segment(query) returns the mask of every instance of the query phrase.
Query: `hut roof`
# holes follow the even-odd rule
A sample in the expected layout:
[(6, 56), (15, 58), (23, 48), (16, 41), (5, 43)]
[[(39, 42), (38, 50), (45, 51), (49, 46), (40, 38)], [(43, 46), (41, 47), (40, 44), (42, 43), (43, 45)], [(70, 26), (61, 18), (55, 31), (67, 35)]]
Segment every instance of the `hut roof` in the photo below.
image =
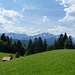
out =
[(3, 57), (2, 60), (5, 61), (11, 60), (11, 57)]

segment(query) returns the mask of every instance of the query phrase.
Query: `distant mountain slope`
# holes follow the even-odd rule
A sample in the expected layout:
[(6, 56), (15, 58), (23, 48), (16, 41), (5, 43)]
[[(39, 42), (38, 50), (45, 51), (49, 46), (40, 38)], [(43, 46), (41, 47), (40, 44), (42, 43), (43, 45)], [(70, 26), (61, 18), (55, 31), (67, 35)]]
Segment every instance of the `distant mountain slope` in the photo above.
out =
[(29, 40), (29, 36), (25, 35), (27, 34), (23, 34), (11, 33), (6, 33), (5, 32), (6, 36), (12, 37), (14, 39), (25, 40)]
[(10, 33), (6, 33), (6, 35), (13, 38), (15, 42), (16, 41), (19, 40), (17, 39), (22, 40), (20, 41), (24, 44), (28, 44), (28, 40), (30, 39), (34, 40), (34, 38), (38, 38), (41, 37), (43, 41), (45, 39), (46, 39), (48, 44), (52, 45), (53, 44), (54, 44), (56, 37), (55, 35), (48, 33), (42, 33), (37, 35), (31, 36), (25, 35), (27, 34), (22, 34)]
[(48, 45), (49, 43), (50, 45), (54, 44), (54, 43), (57, 38), (57, 36), (49, 33), (43, 33), (36, 35), (32, 36), (32, 40), (33, 39), (36, 37), (37, 38), (41, 37), (43, 41), (45, 38), (46, 40)]
[[(15, 41), (20, 40), (22, 40), (20, 41), (24, 44), (28, 44), (29, 40), (30, 39), (34, 40), (34, 38), (38, 38), (41, 37), (43, 41), (45, 38), (47, 40), (47, 44), (52, 45), (53, 45), (55, 41), (59, 36), (60, 35), (56, 35), (48, 33), (43, 33), (32, 36), (29, 36), (25, 34), (21, 34), (13, 33), (5, 33), (6, 36), (12, 37), (13, 41), (17, 42)], [(73, 37), (72, 38), (73, 43), (75, 43), (75, 41)], [(1, 33), (0, 35), (1, 37)]]
[(48, 39), (53, 37), (57, 37), (55, 35), (48, 33), (43, 33), (36, 35), (32, 36), (34, 39), (36, 37), (37, 38), (41, 37), (43, 39)]

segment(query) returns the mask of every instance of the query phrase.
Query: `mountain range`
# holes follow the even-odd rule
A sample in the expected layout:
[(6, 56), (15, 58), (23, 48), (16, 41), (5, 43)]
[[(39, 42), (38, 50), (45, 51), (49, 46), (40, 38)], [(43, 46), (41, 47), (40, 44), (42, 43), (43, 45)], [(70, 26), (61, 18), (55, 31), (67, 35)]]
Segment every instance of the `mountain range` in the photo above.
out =
[[(13, 33), (5, 33), (6, 36), (12, 37), (14, 43), (15, 42), (18, 40), (19, 40), (24, 44), (28, 44), (29, 40), (30, 39), (34, 40), (34, 38), (38, 38), (41, 37), (43, 41), (45, 38), (47, 42), (47, 44), (52, 45), (53, 45), (55, 41), (59, 36), (60, 35), (56, 35), (48, 33), (43, 33), (32, 36), (29, 36), (25, 34), (21, 34)], [(73, 43), (75, 43), (75, 41), (73, 37), (72, 38)], [(0, 36), (2, 35), (1, 33)]]

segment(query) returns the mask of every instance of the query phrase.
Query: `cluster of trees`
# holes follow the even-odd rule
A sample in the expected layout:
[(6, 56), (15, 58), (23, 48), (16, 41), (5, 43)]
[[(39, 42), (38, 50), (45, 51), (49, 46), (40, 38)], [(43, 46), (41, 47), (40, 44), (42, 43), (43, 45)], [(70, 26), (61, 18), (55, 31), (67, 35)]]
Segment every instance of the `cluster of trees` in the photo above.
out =
[(62, 33), (60, 36), (56, 41), (55, 39), (54, 48), (55, 49), (73, 49), (74, 47), (71, 36), (68, 37), (66, 33), (63, 35)]
[(12, 38), (5, 35), (5, 33), (3, 33), (0, 38), (0, 52), (11, 53), (16, 54), (16, 58), (18, 55), (18, 58), (20, 54), (21, 56), (25, 55), (29, 55), (37, 53), (46, 51), (47, 50), (47, 46), (46, 39), (44, 39), (44, 43), (41, 38), (42, 37), (36, 38), (35, 38), (33, 42), (30, 38), (29, 43), (27, 46), (21, 43), (21, 41), (19, 40), (16, 42), (12, 42)]
[(12, 40), (12, 38), (7, 36), (6, 37), (4, 33), (3, 33), (0, 38), (0, 52), (9, 53), (14, 53), (12, 54), (19, 53), (22, 57), (25, 53), (25, 51), (24, 44), (23, 46), (20, 40), (18, 40), (18, 41), (13, 43)]
[(0, 38), (0, 52), (11, 53), (16, 54), (16, 57), (19, 57), (19, 54), (21, 56), (25, 55), (29, 55), (41, 52), (48, 51), (56, 49), (75, 49), (75, 44), (72, 43), (72, 40), (70, 35), (69, 38), (65, 32), (64, 36), (62, 33), (57, 40), (56, 39), (54, 45), (49, 46), (51, 45), (47, 45), (46, 39), (42, 40), (41, 37), (37, 38), (36, 38), (32, 41), (30, 38), (29, 43), (28, 45), (23, 45), (19, 39), (17, 42), (12, 42), (12, 38), (7, 36), (3, 33)]
[(43, 42), (40, 36), (39, 38), (35, 38), (33, 42), (30, 38), (29, 43), (27, 47), (27, 51), (26, 54), (29, 55), (41, 52), (47, 51), (47, 45), (46, 40), (45, 38)]

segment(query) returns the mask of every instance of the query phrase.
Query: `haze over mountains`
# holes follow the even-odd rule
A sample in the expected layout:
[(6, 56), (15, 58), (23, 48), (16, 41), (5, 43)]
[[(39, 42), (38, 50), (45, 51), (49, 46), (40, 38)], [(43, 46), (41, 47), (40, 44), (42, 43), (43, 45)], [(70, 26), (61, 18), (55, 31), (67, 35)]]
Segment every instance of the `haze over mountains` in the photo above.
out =
[[(13, 41), (22, 40), (20, 41), (24, 44), (28, 44), (29, 40), (30, 39), (34, 40), (34, 38), (38, 38), (41, 37), (43, 41), (45, 38), (47, 42), (47, 44), (51, 45), (54, 44), (55, 40), (60, 36), (58, 35), (56, 35), (48, 33), (43, 33), (32, 36), (29, 36), (25, 34), (21, 34), (13, 33), (5, 33), (6, 36), (12, 37)], [(73, 43), (75, 43), (75, 41), (73, 37), (72, 38)], [(0, 36), (2, 35), (1, 33)]]

